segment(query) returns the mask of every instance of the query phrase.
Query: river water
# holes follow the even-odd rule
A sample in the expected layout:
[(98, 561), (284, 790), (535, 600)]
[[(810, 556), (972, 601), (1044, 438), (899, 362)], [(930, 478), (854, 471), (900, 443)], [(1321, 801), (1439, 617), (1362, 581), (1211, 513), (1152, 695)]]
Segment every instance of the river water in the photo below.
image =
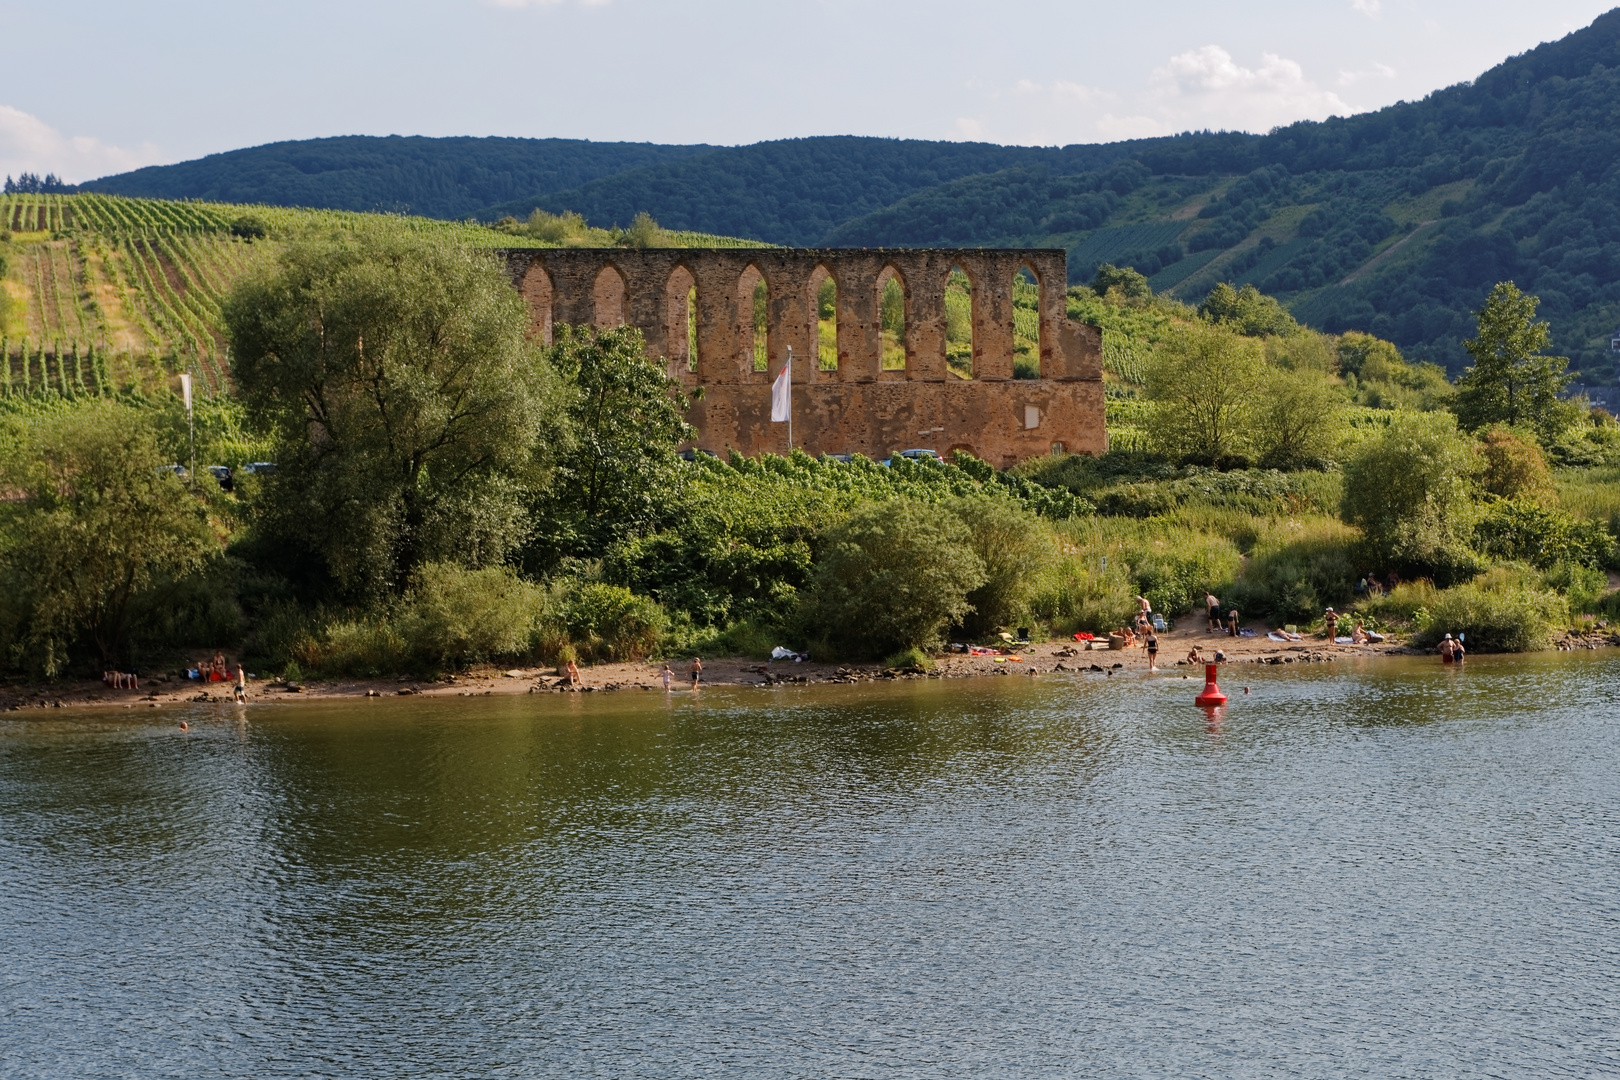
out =
[(1197, 684), (1175, 678), (1040, 677), (691, 693), (340, 701), (63, 714), (0, 724), (0, 1074), (7, 1077), (288, 1076), (393, 1077), (1069, 1077), (1524, 1077), (1616, 1075), (1620, 1064), (1620, 659), (1606, 653), (1471, 659), (1461, 672), (1416, 659), (1226, 672), (1234, 703), (1217, 722), (1190, 705)]

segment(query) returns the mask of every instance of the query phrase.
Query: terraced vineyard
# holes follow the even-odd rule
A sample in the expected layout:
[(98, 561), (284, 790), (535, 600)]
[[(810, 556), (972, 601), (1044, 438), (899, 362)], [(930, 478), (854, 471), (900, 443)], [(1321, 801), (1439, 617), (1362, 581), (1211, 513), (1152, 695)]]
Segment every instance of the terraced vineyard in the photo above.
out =
[[(378, 216), (351, 212), (137, 199), (92, 194), (0, 196), (0, 256), (7, 268), (0, 286), (0, 396), (51, 391), (67, 395), (172, 389), (180, 372), (190, 372), (204, 396), (229, 392), (229, 359), (220, 309), (234, 281), (262, 260), (272, 258), (287, 238), (309, 231), (354, 231), (376, 221)], [(429, 232), (453, 232), (463, 241), (485, 247), (546, 246), (541, 242), (479, 226), (420, 218), (403, 218), (407, 227)], [(672, 244), (696, 246), (728, 243), (724, 238), (666, 233)]]

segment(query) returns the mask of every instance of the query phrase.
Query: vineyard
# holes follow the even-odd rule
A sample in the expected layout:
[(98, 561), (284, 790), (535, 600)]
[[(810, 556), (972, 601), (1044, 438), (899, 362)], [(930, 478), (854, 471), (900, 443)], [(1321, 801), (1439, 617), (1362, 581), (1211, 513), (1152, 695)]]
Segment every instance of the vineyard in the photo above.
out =
[[(201, 395), (211, 396), (228, 391), (229, 360), (220, 309), (233, 282), (261, 261), (273, 255), (287, 238), (311, 231), (339, 232), (360, 229), (377, 216), (357, 213), (123, 198), (93, 194), (51, 195), (26, 194), (0, 197), (0, 288), (0, 396), (52, 392), (68, 396), (109, 394), (127, 389), (151, 394), (172, 386), (176, 375), (190, 372)], [(425, 231), (449, 231), (478, 246), (528, 246), (535, 242), (470, 225), (407, 217), (406, 226)]]

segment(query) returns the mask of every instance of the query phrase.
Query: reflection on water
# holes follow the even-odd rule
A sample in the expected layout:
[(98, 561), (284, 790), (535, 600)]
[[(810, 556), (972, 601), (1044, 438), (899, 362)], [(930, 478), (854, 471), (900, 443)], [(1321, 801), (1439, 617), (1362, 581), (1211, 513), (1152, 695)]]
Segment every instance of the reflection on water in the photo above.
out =
[(1523, 659), (1472, 658), (1461, 672), (1414, 660), (1284, 671), (1232, 668), (1222, 678), (1233, 703), (1215, 723), (1190, 704), (1201, 682), (1010, 678), (868, 687), (231, 706), (191, 706), (192, 732), (176, 731), (178, 717), (113, 713), (0, 725), (0, 1053), (5, 1075), (687, 1076), (720, 1071), (762, 1076), (1324, 1076), (1590, 1075), (1619, 1070), (1620, 750), (1614, 728), (1620, 660), (1564, 654)]

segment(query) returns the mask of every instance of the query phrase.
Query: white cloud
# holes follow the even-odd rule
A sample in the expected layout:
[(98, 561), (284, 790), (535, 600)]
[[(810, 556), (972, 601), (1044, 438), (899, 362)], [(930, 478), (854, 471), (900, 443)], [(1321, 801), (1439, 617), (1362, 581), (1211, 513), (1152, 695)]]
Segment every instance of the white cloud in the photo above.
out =
[(79, 182), (168, 160), (167, 156), (151, 143), (132, 149), (108, 145), (95, 138), (84, 136), (64, 136), (39, 118), (8, 105), (0, 105), (0, 174), (15, 176), (25, 171), (45, 175), (52, 172), (68, 182)]
[(1336, 83), (1343, 88), (1371, 78), (1394, 79), (1397, 74), (1394, 68), (1379, 62), (1374, 62), (1369, 70), (1347, 71), (1341, 70)]
[(1307, 79), (1299, 63), (1270, 53), (1263, 54), (1259, 66), (1251, 69), (1238, 64), (1227, 50), (1214, 44), (1176, 55), (1152, 73), (1147, 98), (1158, 118), (1176, 130), (1192, 128), (1217, 128), (1261, 131), (1303, 119), (1320, 120), (1332, 115), (1348, 115), (1355, 110), (1336, 95)]
[(1350, 8), (1372, 19), (1379, 19), (1381, 12), (1381, 0), (1351, 0)]

